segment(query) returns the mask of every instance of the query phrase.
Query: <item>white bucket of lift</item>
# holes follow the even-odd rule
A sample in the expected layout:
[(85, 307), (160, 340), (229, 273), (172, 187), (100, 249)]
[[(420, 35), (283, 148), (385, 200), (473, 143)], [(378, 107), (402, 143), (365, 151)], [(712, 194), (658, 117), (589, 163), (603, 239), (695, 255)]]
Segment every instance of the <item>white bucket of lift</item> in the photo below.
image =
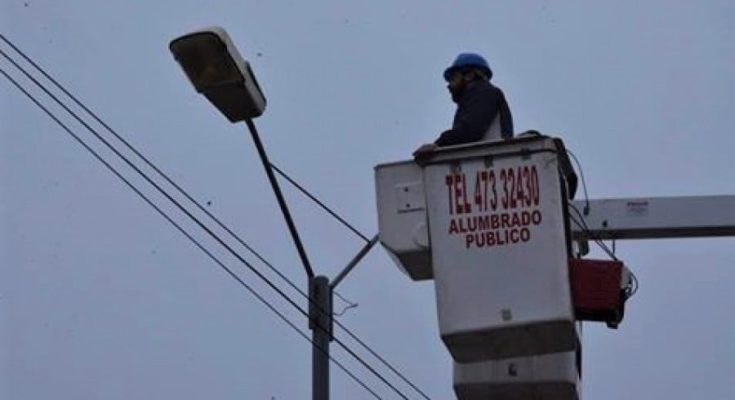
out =
[(569, 235), (566, 223), (566, 190), (559, 170), (558, 149), (554, 139), (546, 137), (528, 137), (520, 139), (484, 143), (440, 150), (424, 169), (423, 173), (440, 331), (442, 338), (455, 360), (464, 363), (495, 359), (572, 351), (578, 343), (575, 327), (568, 272)]
[(433, 278), (431, 254), (428, 233), (427, 219), (422, 169), (412, 161), (405, 161), (378, 165), (375, 169), (378, 215), (379, 237), (381, 243), (402, 271), (406, 273), (412, 280), (427, 280)]
[(525, 357), (505, 359), (464, 364), (454, 363), (454, 390), (459, 400), (515, 400), (534, 399), (557, 400), (579, 400), (579, 368), (577, 354), (573, 352), (565, 352)]

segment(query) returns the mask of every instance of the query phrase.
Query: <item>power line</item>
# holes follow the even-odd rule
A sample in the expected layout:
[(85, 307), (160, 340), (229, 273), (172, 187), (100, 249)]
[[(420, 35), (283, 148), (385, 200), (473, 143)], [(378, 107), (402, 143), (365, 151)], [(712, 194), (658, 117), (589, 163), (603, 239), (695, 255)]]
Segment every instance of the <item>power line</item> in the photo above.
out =
[[(131, 151), (142, 160), (168, 183), (195, 205), (210, 218), (220, 227), (224, 230), (264, 264), (303, 296), (307, 298), (309, 297), (280, 271), (267, 262), (263, 257), (227, 226), (192, 196), (132, 145), (121, 135), (106, 123), (55, 79), (23, 52), (1, 34), (0, 38), (9, 45), (47, 79), (51, 82), (77, 105), (114, 136)], [(3, 54), (7, 59), (8, 57), (4, 52)]]
[[(63, 123), (25, 89), (14, 79), (8, 75), (4, 69), (0, 66), (0, 72), (14, 85), (59, 125), (81, 145), (147, 203), (201, 250), (230, 276), (246, 289), (262, 303), (288, 325), (320, 351), (326, 354), (326, 352), (318, 346), (292, 322), (282, 313), (278, 310), (222, 262), (218, 259), (196, 239), (184, 229), (118, 171), (99, 154)], [(349, 376), (369, 392), (377, 399), (382, 399), (362, 381), (341, 363), (328, 354), (327, 355), (331, 361), (340, 367)], [(247, 261), (242, 261), (249, 265)]]
[[(235, 251), (217, 235), (177, 201), (170, 194), (165, 191), (115, 148), (95, 130), (82, 120), (72, 111), (35, 79), (31, 76), (16, 63), (5, 54), (1, 49), (0, 53), (7, 58), (30, 79), (43, 90), (63, 108), (83, 125), (100, 140), (112, 151), (132, 168), (171, 202), (175, 205), (202, 229), (206, 232), (235, 257), (246, 266), (284, 299), (301, 313), (308, 318), (309, 314), (292, 299)], [(346, 351), (388, 386), (390, 387), (404, 399), (409, 399), (396, 388), (374, 369), (369, 365), (358, 355), (335, 337), (335, 341)]]
[[(229, 228), (191, 196), (155, 165), (85, 105), (66, 89), (55, 79), (0, 33), (0, 38), (10, 46), (45, 77), (111, 133), (130, 150), (140, 158), (149, 166), (215, 222), (271, 270), (275, 273), (303, 297), (311, 302), (309, 296)], [(428, 400), (431, 399), (413, 383), (344, 325), (335, 319), (335, 323), (360, 345), (424, 398)], [(277, 167), (273, 166), (276, 171), (328, 211), (334, 216), (364, 238), (360, 232), (353, 228), (300, 185)], [(14, 63), (14, 65), (30, 78), (59, 104), (59, 100), (52, 95), (36, 80), (29, 76), (27, 72)], [(79, 121), (79, 117), (65, 107), (64, 108)], [(8, 57), (4, 52), (3, 54), (7, 59)], [(325, 311), (318, 308), (321, 313)], [(86, 124), (88, 131), (90, 128)]]
[[(256, 251), (241, 238), (202, 205), (144, 155), (141, 153), (122, 136), (100, 118), (82, 102), (22, 51), (0, 33), (0, 38), (10, 46), (47, 79), (51, 82), (77, 105), (81, 108), (97, 122), (113, 135), (131, 151), (176, 189), (180, 193), (183, 195), (230, 235), (281, 278), (307, 298), (309, 297), (282, 273), (271, 265)], [(3, 53), (6, 58), (8, 57)]]
[[(4, 52), (0, 49), (0, 53), (58, 104), (62, 107), (140, 175), (218, 242), (288, 302), (304, 315), (308, 317), (308, 314), (289, 297), (254, 267), (245, 260), (205, 225), (143, 172), (69, 108), (44, 86)], [(168, 181), (214, 220), (218, 222), (224, 229), (258, 257), (263, 263), (267, 265), (283, 279), (288, 282), (300, 293), (308, 299), (308, 297), (289, 280), (229, 229), (204, 208), (134, 148), (65, 89), (61, 85), (0, 33), (0, 37), (25, 59), (98, 121), (102, 125), (109, 130), (122, 142), (161, 175), (165, 177)], [(429, 399), (426, 395), (366, 344), (339, 322), (335, 321), (350, 336), (365, 348), (375, 357), (425, 398)], [(403, 394), (341, 341), (335, 337), (336, 342), (346, 351), (403, 398), (408, 399)]]
[[(269, 262), (202, 205), (140, 152), (71, 93), (41, 67), (0, 33), (0, 38), (9, 45), (44, 76), (95, 120), (112, 134), (122, 143), (182, 194), (241, 244), (273, 272), (275, 273), (303, 297), (312, 302), (308, 295)], [(413, 383), (344, 325), (335, 319), (335, 323), (372, 355), (387, 367), (402, 380), (425, 398), (429, 400), (428, 396)], [(361, 237), (365, 238), (365, 236), (312, 195), (294, 180), (274, 165), (272, 165), (275, 170), (296, 187)], [(34, 80), (35, 84), (42, 87), (38, 81)], [(16, 64), (20, 70), (26, 72)], [(77, 116), (67, 109), (72, 115)], [(319, 307), (319, 311), (324, 312)], [(3, 53), (7, 59), (8, 56)]]
[(371, 241), (367, 236), (363, 234), (335, 212), (328, 207), (315, 196), (275, 165), (271, 163), (271, 167), (280, 175), (296, 188), (303, 194), (313, 201), (328, 213), (340, 222), (347, 228), (368, 243)]

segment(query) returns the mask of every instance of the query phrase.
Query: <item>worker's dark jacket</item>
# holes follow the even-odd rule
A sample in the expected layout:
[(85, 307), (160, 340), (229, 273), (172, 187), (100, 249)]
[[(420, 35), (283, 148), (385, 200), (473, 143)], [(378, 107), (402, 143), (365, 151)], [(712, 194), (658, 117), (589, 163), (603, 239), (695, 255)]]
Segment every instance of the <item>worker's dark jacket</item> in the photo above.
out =
[(434, 143), (439, 146), (446, 146), (472, 142), (489, 139), (509, 138), (513, 136), (513, 123), (511, 113), (503, 92), (488, 81), (479, 81), (466, 89), (457, 102), (458, 106), (454, 119), (452, 129), (445, 131)]

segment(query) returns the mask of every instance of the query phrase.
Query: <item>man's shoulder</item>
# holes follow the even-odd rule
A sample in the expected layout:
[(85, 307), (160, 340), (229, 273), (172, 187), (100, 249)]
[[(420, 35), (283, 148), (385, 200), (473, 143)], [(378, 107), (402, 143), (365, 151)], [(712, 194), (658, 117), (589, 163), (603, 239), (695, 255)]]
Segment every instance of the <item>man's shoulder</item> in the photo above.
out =
[(495, 93), (497, 94), (501, 94), (503, 93), (501, 89), (489, 81), (486, 82), (486, 84), (482, 85), (484, 91)]
[(476, 97), (492, 99), (496, 99), (500, 98), (504, 96), (502, 90), (488, 81), (484, 81), (477, 84), (470, 92), (468, 97)]

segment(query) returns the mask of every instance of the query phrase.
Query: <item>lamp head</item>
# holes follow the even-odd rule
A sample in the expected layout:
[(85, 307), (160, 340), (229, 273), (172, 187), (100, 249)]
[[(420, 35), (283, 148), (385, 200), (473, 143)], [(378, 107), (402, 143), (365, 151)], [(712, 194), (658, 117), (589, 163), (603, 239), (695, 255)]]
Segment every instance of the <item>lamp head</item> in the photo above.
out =
[(172, 53), (197, 91), (205, 95), (231, 122), (235, 122), (260, 116), (265, 110), (266, 100), (248, 63), (239, 53), (224, 29), (219, 27), (214, 27), (184, 35), (171, 41), (169, 47)]

